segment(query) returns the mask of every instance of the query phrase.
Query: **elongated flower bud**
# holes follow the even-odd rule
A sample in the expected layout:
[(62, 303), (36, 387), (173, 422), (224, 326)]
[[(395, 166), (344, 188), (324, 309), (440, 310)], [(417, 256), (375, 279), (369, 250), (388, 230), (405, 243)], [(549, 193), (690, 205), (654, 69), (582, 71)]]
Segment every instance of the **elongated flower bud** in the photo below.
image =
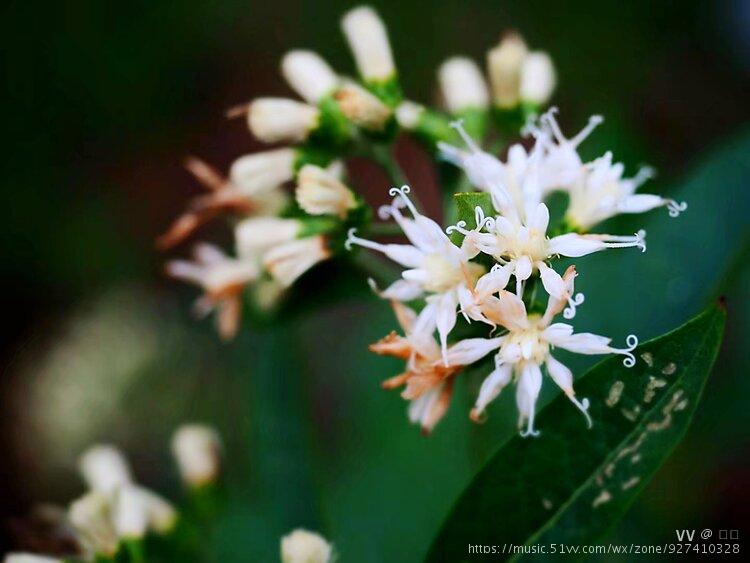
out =
[(407, 100), (401, 103), (397, 108), (395, 113), (396, 119), (400, 127), (408, 130), (412, 130), (417, 127), (421, 116), (425, 110), (424, 106)]
[(283, 57), (281, 67), (283, 76), (289, 84), (304, 100), (313, 105), (318, 103), (320, 99), (334, 91), (339, 83), (338, 78), (326, 61), (315, 52), (304, 50), (292, 50)]
[(133, 482), (128, 464), (120, 450), (110, 445), (98, 445), (90, 448), (80, 456), (78, 466), (83, 477), (90, 489), (105, 493), (111, 493), (118, 487)]
[(473, 60), (463, 57), (453, 57), (442, 64), (438, 73), (440, 86), (448, 111), (455, 114), (467, 109), (475, 108), (482, 109), (487, 108), (489, 104), (489, 94), (487, 85), (481, 71)]
[(291, 241), (277, 246), (266, 252), (263, 258), (263, 264), (270, 274), (285, 287), (289, 287), (304, 273), (318, 263), (330, 257), (331, 253), (328, 247), (326, 237), (322, 235), (317, 235)]
[(220, 466), (220, 454), (221, 446), (219, 437), (216, 431), (208, 426), (196, 424), (189, 424), (180, 427), (175, 433), (172, 440), (172, 452), (176, 459), (183, 482), (192, 487), (199, 487), (214, 482), (218, 477)]
[(528, 52), (525, 42), (520, 35), (513, 33), (505, 36), (497, 46), (489, 51), (487, 55), (487, 63), (494, 102), (499, 108), (511, 108), (517, 105), (520, 100), (519, 94), (521, 69)]
[(132, 485), (126, 485), (117, 489), (113, 501), (112, 518), (115, 531), (118, 537), (124, 539), (140, 539), (144, 537), (148, 526), (148, 515), (146, 506), (143, 498), (139, 493), (137, 488)]
[(556, 85), (556, 75), (552, 61), (548, 54), (543, 52), (533, 52), (528, 55), (524, 61), (521, 69), (520, 92), (520, 97), (522, 101), (542, 106), (548, 102), (553, 92)]
[(377, 97), (363, 88), (353, 83), (347, 83), (336, 92), (334, 97), (338, 102), (343, 114), (356, 125), (365, 129), (376, 131), (381, 131), (391, 115), (391, 109), (387, 106)]
[(229, 177), (232, 184), (236, 186), (245, 194), (252, 195), (271, 190), (293, 179), (294, 175), (294, 164), (296, 156), (295, 151), (290, 148), (282, 148), (274, 150), (266, 151), (242, 156), (231, 165)]
[(298, 184), (295, 194), (298, 203), (303, 210), (312, 215), (335, 215), (341, 218), (345, 218), (349, 210), (356, 206), (356, 201), (353, 192), (335, 176), (323, 168), (313, 165), (305, 165), (298, 174)]
[(111, 557), (116, 553), (118, 546), (118, 537), (112, 522), (112, 514), (108, 495), (101, 492), (92, 491), (72, 503), (68, 511), (68, 519), (77, 532), (80, 539), (84, 546), (94, 553)]
[(260, 140), (268, 143), (283, 142), (300, 142), (305, 140), (318, 125), (320, 113), (316, 107), (290, 99), (269, 97), (256, 99), (251, 103), (248, 113), (248, 122), (251, 132)]
[(43, 556), (34, 554), (17, 552), (19, 553), (7, 553), (4, 558), (4, 563), (64, 563), (64, 560), (53, 557)]
[(378, 14), (372, 8), (365, 6), (352, 9), (346, 13), (342, 20), (342, 28), (354, 56), (359, 73), (365, 81), (382, 81), (391, 78), (395, 75), (395, 68), (386, 29)]
[(244, 259), (257, 259), (262, 253), (276, 245), (296, 239), (302, 229), (302, 223), (298, 220), (289, 218), (269, 217), (256, 217), (243, 220), (238, 223), (235, 229), (235, 241), (237, 254)]
[(328, 563), (332, 560), (333, 551), (332, 546), (319, 534), (302, 529), (297, 529), (292, 532), (281, 539), (281, 559), (282, 563)]

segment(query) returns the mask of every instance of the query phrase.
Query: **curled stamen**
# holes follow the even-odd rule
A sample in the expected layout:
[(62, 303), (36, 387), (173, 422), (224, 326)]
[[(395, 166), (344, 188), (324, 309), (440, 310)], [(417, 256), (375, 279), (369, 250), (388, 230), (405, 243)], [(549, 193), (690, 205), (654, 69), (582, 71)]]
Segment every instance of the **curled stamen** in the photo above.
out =
[(481, 151), (469, 134), (468, 134), (463, 126), (463, 120), (459, 119), (454, 121), (450, 123), (450, 127), (456, 130), (459, 134), (464, 142), (471, 151), (476, 153)]
[(587, 422), (587, 426), (590, 430), (593, 426), (593, 423), (591, 417), (588, 412), (590, 405), (589, 399), (585, 398), (579, 402), (574, 395), (571, 394), (567, 396), (571, 401), (582, 413), (585, 417)]
[(355, 244), (372, 250), (376, 250), (381, 252), (385, 252), (386, 247), (382, 244), (365, 239), (355, 236), (357, 229), (354, 226), (347, 231), (347, 238), (344, 244), (345, 250), (352, 250), (352, 245)]
[(495, 221), (493, 217), (486, 217), (483, 209), (479, 206), (475, 206), (475, 222), (476, 226), (475, 230), (479, 231), (486, 226), (488, 230), (493, 230)]
[(529, 416), (526, 430), (520, 432), (521, 437), (525, 438), (530, 436), (534, 437), (538, 437), (540, 435), (540, 431), (534, 429), (534, 425), (535, 409), (533, 405)]
[(468, 236), (471, 231), (466, 230), (467, 222), (462, 220), (453, 225), (446, 227), (446, 233), (450, 235), (454, 232), (458, 232), (464, 236)]
[(414, 217), (418, 217), (419, 213), (416, 208), (407, 195), (411, 190), (408, 185), (403, 185), (401, 188), (393, 187), (389, 189), (389, 195), (400, 198), (401, 202), (407, 207)]
[(667, 200), (667, 207), (669, 216), (674, 218), (679, 216), (683, 212), (688, 208), (687, 202), (678, 202), (675, 200), (669, 199), (671, 200)]
[(621, 349), (611, 348), (611, 352), (623, 355), (625, 356), (623, 363), (624, 366), (630, 368), (634, 366), (636, 362), (635, 356), (632, 352), (638, 345), (639, 341), (636, 335), (632, 334), (626, 338), (626, 348)]
[(575, 317), (576, 312), (576, 308), (581, 305), (585, 301), (585, 297), (583, 293), (579, 293), (575, 295), (568, 298), (568, 302), (569, 306), (564, 309), (563, 313), (564, 319), (571, 319)]

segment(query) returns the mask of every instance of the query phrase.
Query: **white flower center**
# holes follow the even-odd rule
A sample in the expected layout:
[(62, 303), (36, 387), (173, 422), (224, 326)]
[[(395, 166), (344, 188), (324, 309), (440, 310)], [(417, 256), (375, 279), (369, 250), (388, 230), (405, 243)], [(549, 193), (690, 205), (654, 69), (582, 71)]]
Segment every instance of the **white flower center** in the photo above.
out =
[(521, 357), (520, 361), (532, 361), (538, 364), (542, 364), (546, 359), (549, 354), (549, 345), (546, 340), (542, 337), (542, 329), (537, 326), (540, 319), (538, 315), (529, 315), (530, 327), (524, 330), (514, 331), (510, 333), (504, 342), (500, 352), (506, 358), (508, 354), (515, 355), (519, 349)]
[(522, 256), (528, 256), (534, 262), (547, 259), (549, 255), (548, 242), (545, 232), (523, 226), (519, 226), (514, 236), (510, 236), (498, 235), (501, 240), (505, 250), (502, 254), (512, 259), (516, 259)]
[(428, 278), (423, 287), (428, 291), (438, 293), (447, 291), (463, 281), (464, 281), (463, 273), (459, 264), (452, 263), (444, 256), (438, 253), (434, 253), (426, 256), (422, 268), (428, 272)]

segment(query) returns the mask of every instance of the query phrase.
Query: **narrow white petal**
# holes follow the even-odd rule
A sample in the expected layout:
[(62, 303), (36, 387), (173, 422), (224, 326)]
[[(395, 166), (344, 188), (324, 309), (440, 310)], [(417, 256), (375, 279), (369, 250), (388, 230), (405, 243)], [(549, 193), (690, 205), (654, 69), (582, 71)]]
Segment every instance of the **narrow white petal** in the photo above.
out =
[(567, 233), (567, 234), (556, 236), (549, 240), (549, 251), (550, 255), (558, 254), (563, 256), (572, 257), (578, 257), (590, 254), (599, 251), (603, 250), (607, 247), (602, 241), (590, 239), (575, 233)]
[(449, 365), (468, 365), (475, 362), (501, 346), (505, 337), (497, 337), (495, 338), (474, 338), (462, 340), (453, 345), (448, 349), (447, 356)]
[(512, 364), (500, 364), (483, 380), (472, 414), (472, 418), (477, 418), (481, 416), (487, 405), (497, 397), (505, 386), (510, 382), (513, 368)]

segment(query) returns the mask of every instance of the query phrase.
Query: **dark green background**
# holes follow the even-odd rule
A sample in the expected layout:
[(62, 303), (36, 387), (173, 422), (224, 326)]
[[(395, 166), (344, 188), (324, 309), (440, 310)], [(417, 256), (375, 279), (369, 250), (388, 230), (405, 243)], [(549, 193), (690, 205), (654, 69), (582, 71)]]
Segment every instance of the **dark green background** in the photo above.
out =
[[(223, 120), (223, 109), (260, 94), (289, 94), (276, 69), (285, 49), (305, 46), (320, 51), (338, 70), (353, 71), (337, 23), (350, 2), (8, 2), (2, 10), (4, 100), (0, 245), (4, 302), (0, 481), (4, 537), (9, 545), (28, 539), (21, 517), (37, 501), (67, 502), (83, 490), (72, 469), (76, 454), (94, 440), (112, 440), (126, 448), (143, 483), (176, 497), (179, 489), (167, 459), (169, 432), (182, 421), (196, 419), (218, 425), (226, 439), (231, 503), (210, 545), (222, 561), (274, 559), (279, 535), (300, 524), (318, 529), (335, 541), (344, 561), (415, 561), (422, 554), (453, 498), (512, 426), (512, 401), (502, 400), (490, 409), (490, 423), (477, 428), (466, 417), (480, 374), (459, 385), (450, 413), (427, 440), (406, 422), (402, 400), (379, 389), (379, 381), (395, 372), (397, 364), (368, 354), (365, 346), (394, 326), (389, 309), (363, 292), (290, 319), (274, 330), (249, 327), (231, 346), (218, 343), (208, 323), (195, 323), (188, 314), (193, 291), (163, 281), (152, 241), (197, 188), (179, 166), (186, 153), (198, 154), (222, 166), (258, 147), (240, 123)], [(661, 172), (651, 190), (686, 194), (691, 207), (681, 219), (669, 220), (664, 210), (607, 225), (618, 232), (648, 225), (650, 251), (644, 256), (610, 254), (579, 261), (580, 287), (588, 296), (578, 321), (583, 330), (603, 331), (621, 340), (631, 329), (646, 339), (682, 322), (721, 292), (728, 295), (729, 319), (725, 347), (691, 433), (611, 537), (611, 541), (647, 543), (674, 540), (674, 528), (736, 528), (748, 518), (748, 340), (750, 272), (747, 267), (750, 159), (747, 127), (750, 56), (747, 2), (499, 2), (448, 0), (428, 3), (387, 1), (374, 3), (388, 23), (406, 95), (423, 103), (434, 99), (434, 68), (444, 57), (462, 52), (480, 59), (504, 29), (519, 28), (533, 47), (550, 50), (559, 71), (556, 100), (566, 130), (573, 131), (593, 112), (607, 119), (582, 152), (589, 158), (611, 149), (631, 173), (645, 161)], [(431, 173), (413, 145), (402, 143), (400, 150), (414, 188), (438, 201)], [(364, 182), (371, 201), (383, 201), (385, 177)], [(219, 226), (205, 231), (207, 237), (227, 241), (227, 232)], [(724, 159), (694, 172), (717, 149)], [(505, 507), (498, 518), (512, 518), (512, 507)]]

